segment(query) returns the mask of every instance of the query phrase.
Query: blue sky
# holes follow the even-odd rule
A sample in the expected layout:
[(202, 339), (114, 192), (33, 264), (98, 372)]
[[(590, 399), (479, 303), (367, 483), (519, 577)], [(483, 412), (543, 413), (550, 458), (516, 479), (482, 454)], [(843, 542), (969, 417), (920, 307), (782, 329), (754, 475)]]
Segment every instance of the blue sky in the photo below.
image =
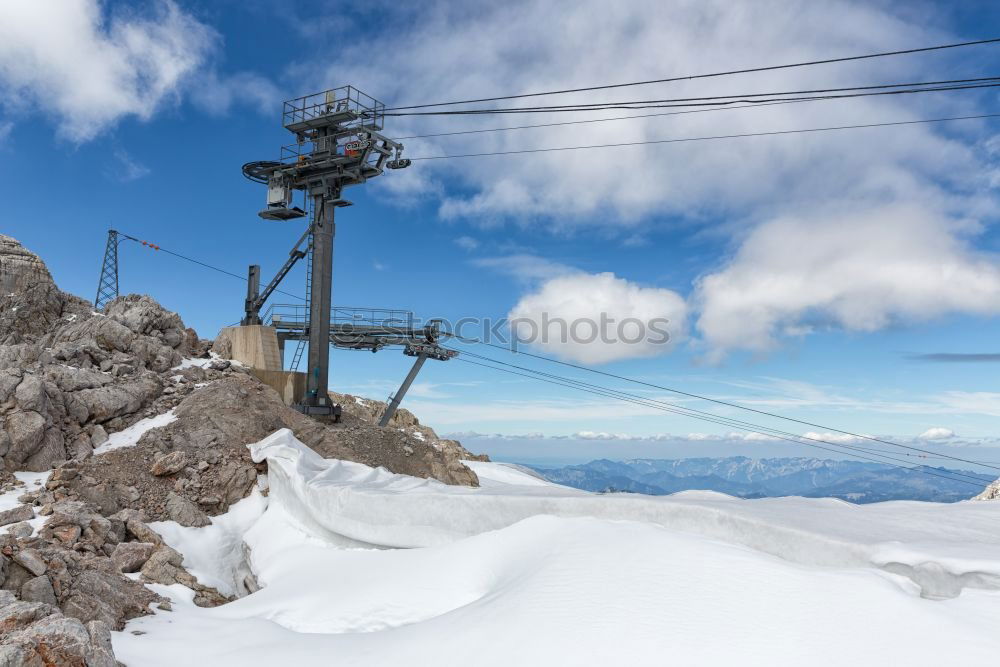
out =
[[(345, 193), (356, 205), (338, 212), (333, 301), (341, 305), (407, 308), (424, 317), (597, 316), (670, 317), (676, 343), (658, 348), (541, 347), (541, 353), (855, 432), (888, 435), (964, 456), (999, 460), (997, 363), (941, 363), (913, 359), (928, 353), (1000, 353), (1000, 235), (997, 231), (998, 122), (982, 121), (549, 154), (422, 162)], [(989, 3), (789, 2), (627, 3), (608, 17), (605, 3), (422, 4), (400, 9), (393, 3), (366, 4), (364, 9), (333, 2), (118, 3), (74, 0), (58, 15), (33, 3), (4, 3), (0, 13), (0, 173), (5, 206), (2, 230), (44, 257), (62, 289), (93, 299), (108, 226), (243, 275), (249, 263), (261, 263), (266, 280), (280, 265), (302, 226), (261, 221), (264, 190), (239, 174), (244, 161), (273, 158), (290, 136), (280, 125), (281, 100), (349, 82), (392, 106), (636, 80), (989, 38), (1000, 32), (1000, 11)], [(614, 402), (457, 362), (428, 363), (406, 404), (441, 433), (463, 433), (470, 448), (523, 460), (573, 460), (597, 457), (815, 453), (804, 447), (728, 437), (725, 427)], [(856, 100), (404, 141), (409, 157), (813, 127), (1000, 112), (997, 94), (990, 90), (895, 100)], [(741, 92), (990, 76), (1000, 64), (1000, 46), (606, 93), (606, 99)], [(245, 286), (239, 281), (128, 243), (121, 250), (121, 290), (149, 293), (208, 338), (239, 318)], [(332, 353), (331, 387), (384, 399), (410, 366), (400, 353)], [(400, 136), (504, 126), (507, 118), (388, 119), (386, 134)], [(669, 394), (594, 377), (586, 379), (661, 399)], [(518, 356), (512, 362), (579, 377), (578, 373)], [(295, 270), (281, 287), (304, 294), (302, 273)], [(797, 433), (821, 430), (771, 421)], [(473, 350), (511, 361), (502, 351)]]

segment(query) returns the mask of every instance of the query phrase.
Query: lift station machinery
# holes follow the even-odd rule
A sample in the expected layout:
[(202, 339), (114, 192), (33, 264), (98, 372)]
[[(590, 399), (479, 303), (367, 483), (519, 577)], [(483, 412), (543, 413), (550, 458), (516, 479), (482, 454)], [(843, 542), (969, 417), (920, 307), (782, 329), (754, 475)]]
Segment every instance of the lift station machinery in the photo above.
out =
[[(385, 426), (426, 358), (446, 360), (458, 354), (437, 344), (440, 332), (436, 323), (415, 329), (411, 317), (400, 323), (398, 317), (379, 318), (377, 309), (337, 309), (353, 311), (349, 318), (337, 317), (331, 312), (333, 253), (336, 209), (353, 205), (341, 195), (346, 187), (362, 184), (382, 174), (384, 170), (409, 167), (410, 161), (401, 157), (403, 146), (381, 134), (384, 118), (384, 104), (352, 87), (346, 86), (284, 102), (283, 126), (295, 136), (295, 143), (282, 148), (279, 160), (250, 162), (242, 166), (245, 177), (267, 186), (267, 207), (258, 213), (264, 220), (287, 221), (309, 216), (308, 225), (277, 275), (261, 290), (259, 265), (250, 265), (243, 325), (262, 324), (261, 309), (296, 262), (309, 254), (307, 307), (294, 311), (296, 316), (270, 317), (282, 340), (308, 340), (306, 392), (301, 404), (294, 407), (309, 415), (332, 415), (339, 412), (328, 397), (329, 346), (376, 351), (390, 345), (403, 345), (404, 353), (417, 358), (413, 367), (380, 421)], [(305, 208), (294, 205), (295, 191), (303, 191)]]

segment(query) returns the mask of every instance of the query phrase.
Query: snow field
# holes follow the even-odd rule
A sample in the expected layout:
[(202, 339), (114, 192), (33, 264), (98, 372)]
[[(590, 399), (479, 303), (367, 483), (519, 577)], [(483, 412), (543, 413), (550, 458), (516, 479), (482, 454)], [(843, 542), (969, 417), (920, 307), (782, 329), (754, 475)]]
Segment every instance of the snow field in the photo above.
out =
[(988, 586), (962, 588), (948, 600), (924, 600), (921, 585), (878, 562), (883, 557), (914, 569), (932, 562), (952, 579), (974, 571), (993, 576), (1000, 570), (1000, 503), (894, 503), (859, 507), (833, 501), (798, 499), (747, 502), (711, 493), (687, 493), (665, 498), (596, 496), (556, 486), (504, 464), (473, 463), (483, 488), (463, 489), (318, 457), (281, 430), (252, 448), (255, 458), (268, 459), (270, 496), (251, 495), (206, 528), (154, 525), (185, 557), (185, 563), (204, 583), (233, 581), (243, 563), (239, 534), (249, 548), (249, 563), (264, 589), (215, 610), (194, 607), (187, 592), (155, 587), (174, 599), (174, 610), (135, 620), (113, 638), (119, 660), (136, 665), (214, 664), (219, 665), (332, 664), (369, 665), (646, 665), (681, 664), (934, 665), (992, 661), (1000, 650), (1000, 591)]

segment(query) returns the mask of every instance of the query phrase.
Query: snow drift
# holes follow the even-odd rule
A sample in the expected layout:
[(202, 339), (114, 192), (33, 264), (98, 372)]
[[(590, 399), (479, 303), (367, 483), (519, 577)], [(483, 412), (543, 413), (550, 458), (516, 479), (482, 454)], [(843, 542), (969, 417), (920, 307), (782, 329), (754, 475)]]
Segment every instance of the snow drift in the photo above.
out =
[(233, 536), (241, 531), (261, 590), (222, 607), (204, 610), (185, 602), (183, 588), (155, 587), (175, 599), (174, 611), (134, 620), (114, 641), (118, 658), (133, 664), (271, 665), (276, 663), (377, 665), (722, 664), (927, 664), (993, 660), (1000, 647), (1000, 504), (967, 502), (949, 505), (903, 502), (858, 507), (838, 501), (791, 498), (745, 501), (710, 493), (684, 493), (668, 497), (598, 496), (556, 486), (503, 464), (472, 463), (483, 485), (478, 489), (456, 487), (317, 456), (284, 430), (252, 446), (253, 457), (269, 463), (270, 497), (253, 494), (207, 528), (160, 529), (172, 546), (193, 557), (184, 564), (215, 581), (232, 580), (244, 564)]

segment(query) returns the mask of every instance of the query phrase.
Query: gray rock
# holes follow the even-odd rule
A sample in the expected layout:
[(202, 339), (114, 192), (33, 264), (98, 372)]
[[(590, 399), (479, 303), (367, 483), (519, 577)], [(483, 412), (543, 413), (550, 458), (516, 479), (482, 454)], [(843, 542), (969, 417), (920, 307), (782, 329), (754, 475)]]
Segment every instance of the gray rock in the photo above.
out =
[(5, 632), (11, 632), (26, 627), (56, 611), (50, 605), (43, 603), (18, 600), (0, 607), (0, 628)]
[(182, 555), (175, 550), (167, 546), (160, 546), (150, 557), (141, 569), (142, 575), (149, 581), (166, 585), (177, 583), (177, 577), (181, 570), (183, 559)]
[(48, 566), (39, 552), (34, 549), (23, 549), (12, 556), (15, 563), (17, 563), (36, 576), (44, 574)]
[(185, 453), (181, 451), (174, 451), (155, 460), (149, 472), (155, 476), (164, 476), (174, 474), (183, 469), (187, 464), (187, 457)]
[(94, 448), (96, 448), (105, 443), (108, 439), (108, 435), (105, 429), (99, 424), (97, 424), (92, 427), (90, 434), (91, 443)]
[(5, 526), (11, 524), (31, 520), (34, 516), (34, 509), (29, 505), (22, 504), (8, 510), (0, 512), (0, 526)]
[(29, 580), (22, 585), (20, 593), (22, 600), (30, 602), (40, 602), (55, 606), (57, 602), (52, 584), (48, 576), (42, 575)]
[(108, 655), (101, 636), (95, 641), (86, 627), (79, 620), (59, 614), (53, 614), (40, 620), (12, 635), (4, 638), (7, 656), (22, 661), (14, 664), (35, 667), (114, 667), (115, 661), (113, 655)]
[(86, 628), (89, 636), (92, 653), (88, 667), (117, 667), (117, 662), (113, 649), (111, 633), (109, 626), (101, 621), (92, 621), (86, 624)]
[(12, 525), (7, 530), (8, 534), (13, 536), (16, 538), (21, 538), (30, 536), (33, 532), (33, 528), (26, 520)]
[(126, 522), (127, 532), (140, 541), (153, 543), (158, 545), (163, 543), (162, 537), (147, 525), (141, 521), (135, 518), (131, 518)]
[(111, 560), (121, 572), (126, 573), (138, 572), (158, 547), (158, 544), (143, 542), (125, 542), (117, 545), (111, 556)]
[(205, 513), (192, 502), (186, 498), (174, 492), (170, 492), (167, 497), (166, 508), (168, 514), (171, 519), (183, 526), (194, 527), (199, 527), (210, 525), (211, 521)]

